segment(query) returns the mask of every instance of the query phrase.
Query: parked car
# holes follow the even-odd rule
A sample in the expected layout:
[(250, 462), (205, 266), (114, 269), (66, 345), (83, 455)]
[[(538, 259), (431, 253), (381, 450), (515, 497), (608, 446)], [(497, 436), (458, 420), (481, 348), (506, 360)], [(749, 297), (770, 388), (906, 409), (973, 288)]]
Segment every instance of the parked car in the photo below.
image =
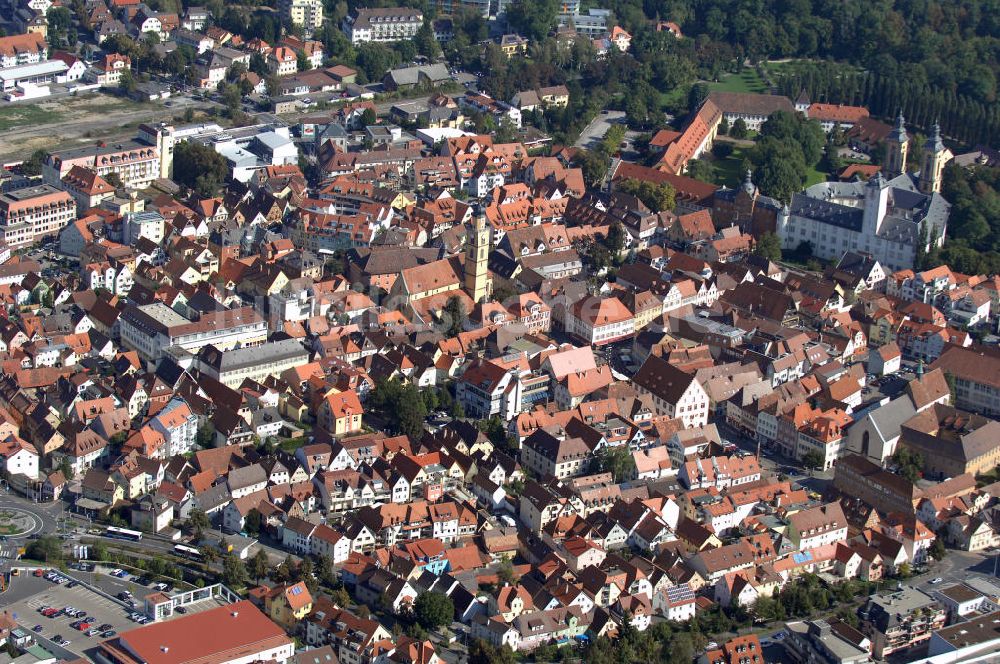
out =
[(101, 631), (105, 631), (112, 628), (113, 627), (111, 624), (105, 623), (100, 625), (98, 628)]
[(39, 624), (36, 624), (31, 630), (37, 633), (41, 633), (43, 630), (43, 626)]
[(91, 628), (86, 631), (85, 635), (88, 637), (92, 637), (99, 634), (100, 632), (99, 630), (95, 628)]
[(107, 630), (101, 633), (102, 638), (109, 638), (114, 637), (117, 633), (115, 630), (111, 629), (112, 630)]
[(175, 608), (175, 612), (181, 614), (185, 614), (189, 611), (188, 610), (185, 606), (179, 606)]
[(930, 581), (930, 583), (935, 585), (943, 582), (943, 578), (939, 577), (936, 577)]

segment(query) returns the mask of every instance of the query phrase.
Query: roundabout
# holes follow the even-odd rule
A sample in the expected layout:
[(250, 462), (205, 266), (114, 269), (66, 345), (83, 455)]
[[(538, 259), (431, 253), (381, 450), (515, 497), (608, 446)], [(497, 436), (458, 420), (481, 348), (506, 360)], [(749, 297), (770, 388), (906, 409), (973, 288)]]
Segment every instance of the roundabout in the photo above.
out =
[(9, 539), (18, 539), (30, 536), (41, 531), (44, 527), (43, 520), (34, 513), (15, 507), (0, 507), (0, 536)]

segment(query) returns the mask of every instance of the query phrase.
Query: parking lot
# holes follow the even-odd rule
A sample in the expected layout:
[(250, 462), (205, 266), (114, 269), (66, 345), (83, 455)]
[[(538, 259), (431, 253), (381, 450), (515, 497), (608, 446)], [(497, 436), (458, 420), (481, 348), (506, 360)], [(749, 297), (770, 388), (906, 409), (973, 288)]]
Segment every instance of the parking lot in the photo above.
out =
[[(81, 655), (107, 638), (100, 635), (111, 630), (118, 632), (133, 628), (137, 625), (129, 620), (122, 605), (89, 589), (82, 583), (69, 588), (70, 583), (58, 584), (41, 577), (21, 575), (12, 579), (9, 599), (18, 598), (5, 608), (16, 616), (17, 622), (45, 639), (54, 640), (58, 637), (68, 640), (61, 646)], [(91, 636), (71, 626), (81, 618), (62, 614), (52, 617), (44, 617), (40, 611), (46, 607), (61, 609), (71, 607), (85, 612), (91, 629), (107, 625), (104, 631), (92, 632)]]
[[(108, 575), (104, 568), (93, 572), (71, 571), (59, 574), (68, 581), (60, 583), (28, 573), (13, 577), (10, 589), (4, 595), (5, 604), (4, 609), (12, 613), (18, 623), (38, 636), (43, 645), (60, 637), (66, 640), (61, 647), (77, 654), (86, 654), (104, 640), (122, 632), (139, 627), (139, 623), (128, 617), (133, 612), (122, 603), (90, 589), (82, 581), (96, 586), (113, 597), (120, 592), (128, 591), (134, 595), (138, 611), (143, 610), (143, 597), (157, 591), (154, 587), (143, 587), (133, 576), (129, 579), (117, 579)], [(216, 600), (205, 600), (185, 607), (184, 613), (189, 614), (219, 606)], [(81, 618), (84, 613), (89, 626), (82, 631), (73, 627)], [(58, 615), (47, 617), (41, 612), (47, 608), (60, 610)], [(63, 611), (68, 608), (80, 610), (81, 615), (71, 616)]]

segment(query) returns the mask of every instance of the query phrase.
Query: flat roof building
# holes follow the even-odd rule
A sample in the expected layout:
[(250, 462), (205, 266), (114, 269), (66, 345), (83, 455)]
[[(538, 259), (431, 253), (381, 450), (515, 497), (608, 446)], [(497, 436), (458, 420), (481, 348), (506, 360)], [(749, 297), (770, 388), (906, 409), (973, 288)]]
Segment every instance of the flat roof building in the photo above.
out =
[(786, 623), (787, 639), (784, 646), (794, 661), (821, 664), (860, 664), (872, 661), (870, 654), (870, 641), (845, 623), (838, 621), (815, 620)]
[(222, 352), (212, 344), (201, 349), (198, 358), (203, 372), (229, 387), (236, 388), (247, 378), (261, 382), (269, 376), (280, 374), (288, 369), (297, 367), (307, 363), (309, 359), (309, 353), (298, 339), (286, 339), (257, 346), (238, 348)]
[(42, 237), (56, 235), (67, 225), (76, 219), (77, 207), (75, 199), (68, 193), (47, 184), (43, 184), (10, 191), (0, 195), (0, 238), (12, 249), (30, 245)]
[(130, 307), (124, 311), (121, 317), (121, 337), (124, 345), (135, 350), (143, 357), (150, 360), (158, 360), (167, 348), (176, 346), (195, 354), (204, 347), (211, 345), (222, 351), (260, 345), (267, 341), (267, 322), (250, 306), (203, 313), (189, 319), (160, 302), (147, 305)]
[(990, 661), (982, 657), (1000, 652), (1000, 612), (994, 612), (938, 630), (932, 634), (928, 647), (929, 662)]
[(41, 62), (26, 64), (0, 69), (0, 90), (8, 91), (26, 83), (34, 85), (43, 85), (56, 81), (56, 77), (65, 73), (68, 69), (66, 63), (60, 60), (47, 60)]

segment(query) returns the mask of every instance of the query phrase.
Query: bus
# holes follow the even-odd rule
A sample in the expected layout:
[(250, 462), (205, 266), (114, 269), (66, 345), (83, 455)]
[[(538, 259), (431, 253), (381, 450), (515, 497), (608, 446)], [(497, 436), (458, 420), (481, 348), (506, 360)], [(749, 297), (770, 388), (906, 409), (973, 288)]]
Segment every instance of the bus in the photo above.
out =
[(106, 530), (105, 537), (133, 541), (138, 541), (142, 539), (142, 533), (138, 531), (123, 528), (108, 526)]
[(202, 561), (203, 556), (200, 550), (196, 548), (180, 544), (173, 546), (174, 554), (197, 561)]

